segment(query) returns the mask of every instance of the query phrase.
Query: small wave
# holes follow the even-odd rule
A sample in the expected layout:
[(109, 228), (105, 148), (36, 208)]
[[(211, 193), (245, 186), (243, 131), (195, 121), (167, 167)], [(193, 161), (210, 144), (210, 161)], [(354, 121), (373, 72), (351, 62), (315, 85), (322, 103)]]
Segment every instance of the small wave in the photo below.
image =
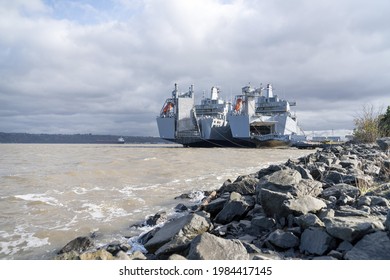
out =
[(129, 216), (133, 215), (131, 214), (133, 213), (129, 213), (122, 208), (116, 207), (115, 206), (111, 207), (105, 207), (104, 205), (100, 205), (89, 203), (84, 203), (81, 207), (86, 209), (82, 212), (86, 212), (95, 220), (106, 221), (104, 222), (110, 221), (115, 218)]
[(150, 157), (149, 158), (145, 158), (142, 160), (146, 161), (155, 160), (158, 158), (154, 157)]
[(38, 248), (46, 245), (50, 245), (49, 239), (48, 237), (44, 238), (39, 238), (33, 235), (35, 233), (28, 233), (24, 231), (21, 227), (16, 227), (14, 233), (10, 234), (4, 231), (0, 231), (0, 239), (9, 241), (0, 241), (0, 256), (3, 254), (7, 256), (11, 256), (23, 251), (26, 251), (33, 248)]
[(27, 201), (44, 203), (53, 206), (63, 206), (62, 204), (58, 202), (58, 200), (52, 197), (47, 196), (44, 194), (27, 194), (23, 195), (16, 195), (13, 197)]

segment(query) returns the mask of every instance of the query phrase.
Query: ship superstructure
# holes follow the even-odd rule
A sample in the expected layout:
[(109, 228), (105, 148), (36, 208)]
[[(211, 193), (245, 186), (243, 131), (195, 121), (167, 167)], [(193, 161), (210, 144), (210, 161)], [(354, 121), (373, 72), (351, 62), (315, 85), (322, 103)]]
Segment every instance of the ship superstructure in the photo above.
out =
[(298, 125), (296, 116), (291, 113), (290, 106), (296, 106), (296, 103), (281, 99), (273, 93), (272, 85), (268, 84), (263, 94), (264, 88), (253, 88), (249, 86), (242, 87), (242, 94), (236, 96), (234, 109), (228, 114), (228, 119), (232, 132), (233, 138), (240, 139), (251, 142), (256, 146), (271, 146), (288, 145), (295, 141), (305, 139), (304, 133)]
[(242, 93), (236, 96), (233, 104), (220, 98), (220, 90), (216, 87), (211, 88), (210, 97), (203, 97), (199, 105), (194, 105), (194, 88), (192, 84), (188, 92), (180, 93), (176, 83), (171, 97), (166, 100), (157, 119), (158, 128), (161, 138), (188, 146), (213, 146), (254, 147), (288, 145), (297, 140), (304, 140), (304, 134), (298, 125), (296, 117), (291, 112), (289, 107), (297, 105), (273, 94), (272, 87), (269, 83), (266, 89), (248, 86), (242, 87)]
[(219, 96), (219, 90), (216, 86), (211, 88), (210, 98), (202, 98), (200, 105), (194, 105), (194, 88), (192, 84), (187, 93), (180, 93), (176, 84), (171, 98), (166, 100), (157, 119), (160, 137), (167, 140), (189, 146), (197, 146), (201, 147), (216, 146), (234, 146), (230, 128), (227, 119), (228, 112), (231, 112), (231, 103), (222, 100)]

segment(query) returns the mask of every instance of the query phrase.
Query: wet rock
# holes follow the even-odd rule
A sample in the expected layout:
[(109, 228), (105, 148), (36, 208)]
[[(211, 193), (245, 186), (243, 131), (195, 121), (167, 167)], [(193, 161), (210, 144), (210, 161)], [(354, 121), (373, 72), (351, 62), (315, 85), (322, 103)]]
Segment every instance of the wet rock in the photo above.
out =
[(320, 228), (308, 228), (302, 233), (300, 247), (299, 247), (301, 252), (306, 254), (323, 255), (335, 247), (335, 241), (324, 229)]
[(151, 239), (144, 245), (146, 249), (150, 252), (154, 252), (160, 248), (160, 247), (174, 239), (181, 237), (185, 237), (188, 241), (188, 242), (198, 235), (208, 230), (211, 226), (209, 221), (205, 218), (201, 216), (194, 213), (184, 216), (172, 221), (165, 224), (161, 229), (157, 231)]
[(345, 254), (345, 259), (352, 260), (390, 260), (390, 240), (388, 234), (385, 232), (379, 231), (374, 233), (366, 235), (349, 251)]
[(78, 237), (66, 244), (58, 253), (59, 254), (67, 253), (73, 251), (80, 253), (85, 251), (94, 247), (94, 243), (92, 239), (91, 238), (86, 236), (81, 236), (83, 237)]
[(336, 238), (347, 241), (353, 243), (360, 239), (365, 235), (371, 232), (375, 229), (383, 229), (383, 225), (379, 220), (374, 217), (353, 217), (349, 216), (347, 217), (343, 217), (325, 218), (324, 221), (326, 227), (326, 231), (331, 235)]
[(185, 205), (181, 203), (179, 203), (179, 204), (175, 206), (174, 210), (176, 211), (174, 212), (183, 212), (188, 210), (188, 207)]
[(113, 241), (115, 242), (112, 242), (106, 246), (105, 250), (112, 254), (114, 256), (115, 256), (121, 251), (126, 252), (131, 249), (131, 247), (130, 245), (121, 243), (117, 241)]
[(154, 226), (158, 224), (163, 223), (167, 221), (167, 213), (164, 211), (162, 211), (157, 213), (153, 216), (149, 217), (146, 221), (146, 225), (150, 226)]
[(278, 229), (276, 230), (270, 234), (266, 240), (267, 241), (276, 246), (283, 249), (287, 249), (297, 247), (299, 244), (299, 238), (292, 233), (290, 232), (285, 232), (281, 230)]
[(291, 199), (284, 201), (283, 206), (284, 210), (285, 208), (289, 213), (293, 213), (295, 215), (304, 215), (310, 212), (311, 213), (315, 213), (322, 209), (327, 207), (327, 205), (322, 200), (315, 198), (311, 196), (304, 196), (295, 199)]
[(193, 239), (190, 245), (190, 249), (186, 259), (195, 260), (248, 260), (249, 256), (245, 248), (241, 242), (237, 240), (227, 240), (213, 235), (206, 232), (200, 235)]

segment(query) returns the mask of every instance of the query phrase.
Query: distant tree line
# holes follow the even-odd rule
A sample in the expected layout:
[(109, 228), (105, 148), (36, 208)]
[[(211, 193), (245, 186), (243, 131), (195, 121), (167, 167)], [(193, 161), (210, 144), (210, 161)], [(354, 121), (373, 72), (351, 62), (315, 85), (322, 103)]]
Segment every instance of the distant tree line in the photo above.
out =
[(362, 110), (354, 119), (355, 126), (354, 133), (354, 137), (357, 142), (368, 143), (375, 142), (377, 138), (384, 137), (390, 137), (390, 106), (387, 107), (386, 113), (382, 114), (379, 109), (379, 111), (375, 109), (373, 105), (364, 105)]
[[(41, 143), (76, 144), (98, 144), (119, 143), (118, 139), (122, 136), (108, 135), (78, 134), (40, 134), (18, 133), (8, 133), (0, 132), (0, 143)], [(132, 144), (140, 144), (149, 143), (153, 144), (162, 143), (170, 143), (158, 137), (140, 136), (123, 136), (125, 143)]]

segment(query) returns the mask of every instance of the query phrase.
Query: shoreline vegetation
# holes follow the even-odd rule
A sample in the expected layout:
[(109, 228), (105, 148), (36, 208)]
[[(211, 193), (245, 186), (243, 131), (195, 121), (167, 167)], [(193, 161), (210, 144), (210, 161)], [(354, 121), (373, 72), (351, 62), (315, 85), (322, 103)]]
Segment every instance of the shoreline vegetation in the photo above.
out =
[(234, 182), (228, 180), (218, 189), (204, 193), (204, 199), (199, 204), (193, 205), (186, 203), (191, 196), (184, 194), (179, 197), (184, 203), (177, 204), (175, 211), (182, 213), (179, 218), (169, 219), (164, 212), (157, 213), (138, 225), (129, 225), (136, 227), (148, 226), (152, 229), (141, 235), (130, 238), (131, 242), (122, 243), (115, 240), (104, 246), (96, 247), (92, 236), (81, 236), (71, 241), (58, 251), (55, 259), (60, 260), (79, 259), (83, 260), (112, 259), (130, 260), (135, 259), (151, 260), (160, 259), (220, 260), (315, 259), (330, 260), (353, 259), (365, 260), (390, 259), (390, 138), (378, 140), (378, 144), (354, 144), (350, 143), (326, 147), (296, 160), (288, 160), (285, 164), (271, 165), (253, 174), (239, 176)]

